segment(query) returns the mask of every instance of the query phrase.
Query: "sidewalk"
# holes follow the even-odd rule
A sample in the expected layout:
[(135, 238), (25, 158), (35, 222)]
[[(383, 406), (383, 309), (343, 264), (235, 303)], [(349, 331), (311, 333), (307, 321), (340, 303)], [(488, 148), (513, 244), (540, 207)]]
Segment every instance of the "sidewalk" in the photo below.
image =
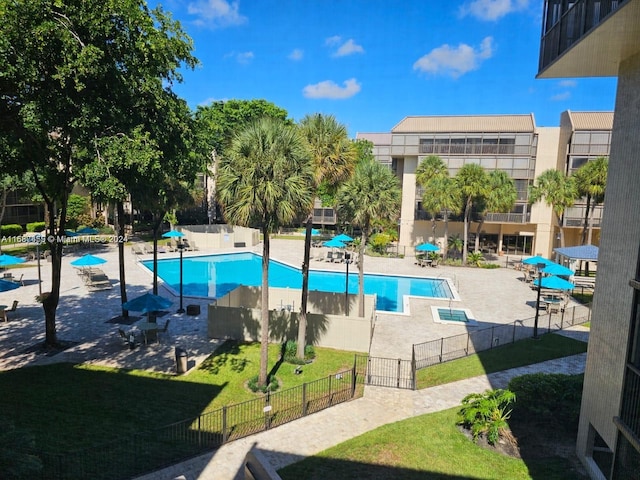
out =
[[(380, 387), (366, 387), (364, 397), (322, 411), (268, 431), (263, 432), (224, 445), (214, 452), (206, 454), (157, 472), (137, 478), (140, 480), (170, 480), (178, 478), (182, 480), (244, 480), (243, 463), (246, 453), (255, 446), (276, 470), (385, 424), (458, 406), (467, 394), (497, 388), (505, 388), (511, 378), (529, 373), (555, 373), (576, 374), (584, 372), (586, 353), (459, 381), (422, 390), (414, 391)], [(584, 338), (584, 329), (577, 327), (574, 334), (566, 331), (567, 335)]]

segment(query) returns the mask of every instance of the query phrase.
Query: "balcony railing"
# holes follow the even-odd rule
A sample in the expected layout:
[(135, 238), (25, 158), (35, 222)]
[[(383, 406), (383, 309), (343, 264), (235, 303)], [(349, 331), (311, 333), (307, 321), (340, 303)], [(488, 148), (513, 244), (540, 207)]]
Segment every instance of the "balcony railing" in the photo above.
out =
[(332, 225), (336, 225), (336, 217), (335, 210), (331, 208), (313, 208), (313, 224)]
[(620, 418), (629, 429), (638, 437), (640, 437), (640, 371), (631, 364), (627, 364), (625, 382), (624, 386), (621, 411)]
[(489, 213), (485, 215), (485, 222), (492, 223), (528, 223), (530, 220), (530, 213), (529, 212), (525, 213)]
[(420, 144), (420, 153), (431, 154), (462, 154), (511, 155), (515, 154), (515, 145), (511, 144), (505, 145), (489, 144), (491, 145), (481, 145), (471, 144), (467, 145), (451, 144)]
[(541, 43), (539, 66), (539, 71), (543, 70), (552, 63), (563, 53), (579, 40), (588, 32), (597, 26), (610, 14), (629, 0), (601, 0), (597, 2), (590, 0), (577, 0), (560, 15), (559, 21), (552, 23), (557, 12), (554, 7), (559, 8), (558, 0), (546, 0), (546, 15), (543, 22), (547, 26), (542, 38)]
[[(566, 209), (563, 218), (563, 226), (572, 227), (582, 227), (584, 224), (586, 206), (575, 206)], [(603, 211), (603, 205), (598, 205), (594, 207), (590, 207), (593, 209), (592, 216), (592, 226), (598, 228), (601, 226)]]

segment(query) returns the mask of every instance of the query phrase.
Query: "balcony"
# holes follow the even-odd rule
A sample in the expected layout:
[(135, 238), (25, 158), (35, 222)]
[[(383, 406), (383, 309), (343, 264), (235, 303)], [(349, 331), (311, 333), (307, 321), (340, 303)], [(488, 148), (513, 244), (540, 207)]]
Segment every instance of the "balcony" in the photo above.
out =
[(336, 217), (335, 210), (331, 208), (314, 208), (313, 211), (313, 221), (312, 219), (314, 225), (336, 225)]
[[(584, 224), (586, 206), (575, 206), (566, 209), (563, 216), (563, 226), (570, 227), (582, 227)], [(602, 220), (603, 210), (603, 205), (598, 205), (593, 207), (592, 224), (593, 227), (600, 228)]]
[(530, 212), (524, 213), (489, 213), (485, 215), (485, 223), (516, 223), (520, 224), (529, 223), (530, 219)]
[(640, 371), (631, 364), (627, 364), (625, 381), (623, 393), (621, 410), (620, 415), (620, 419), (626, 428), (638, 438), (640, 437)]

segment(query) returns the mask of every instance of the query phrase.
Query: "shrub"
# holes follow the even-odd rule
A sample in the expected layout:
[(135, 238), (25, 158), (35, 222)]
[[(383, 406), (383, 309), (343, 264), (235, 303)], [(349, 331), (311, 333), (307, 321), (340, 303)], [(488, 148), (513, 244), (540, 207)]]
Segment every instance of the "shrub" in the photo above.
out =
[(536, 373), (528, 374), (513, 378), (507, 387), (517, 395), (518, 403), (513, 412), (519, 416), (524, 416), (527, 420), (541, 423), (551, 423), (565, 429), (576, 431), (578, 426), (583, 380), (583, 375), (573, 375)]
[(304, 359), (297, 358), (297, 342), (292, 340), (287, 340), (283, 346), (283, 350), (282, 355), (285, 362), (293, 364), (303, 364), (310, 360), (315, 359), (315, 351), (313, 345), (306, 345), (304, 352)]
[(251, 378), (250, 378), (247, 385), (250, 390), (255, 393), (259, 391), (262, 393), (272, 392), (276, 391), (279, 387), (279, 383), (275, 376), (271, 375), (267, 376), (267, 384), (263, 386), (258, 385), (259, 376), (257, 375)]
[(391, 238), (388, 234), (382, 233), (377, 233), (372, 235), (369, 241), (369, 245), (373, 251), (379, 254), (385, 254), (388, 246), (391, 242)]
[(485, 260), (483, 255), (482, 252), (469, 252), (467, 258), (467, 264), (470, 265), (481, 266), (481, 262)]
[(481, 268), (488, 269), (495, 269), (500, 268), (500, 265), (492, 263), (482, 263), (478, 266)]
[(46, 225), (44, 221), (40, 221), (42, 222), (32, 222), (27, 224), (26, 227), (26, 231), (29, 232), (39, 232), (44, 230)]
[(6, 236), (17, 236), (22, 235), (23, 231), (23, 228), (18, 224), (8, 224), (6, 225), (2, 225), (0, 228), (0, 233), (3, 237)]
[(507, 429), (508, 425), (507, 421), (511, 414), (511, 410), (506, 409), (516, 398), (515, 394), (509, 390), (497, 389), (485, 391), (483, 394), (473, 393), (466, 396), (462, 401), (462, 406), (458, 413), (458, 419), (457, 424), (471, 431), (475, 442), (480, 435), (485, 435), (489, 444), (494, 445), (499, 439), (503, 431)]

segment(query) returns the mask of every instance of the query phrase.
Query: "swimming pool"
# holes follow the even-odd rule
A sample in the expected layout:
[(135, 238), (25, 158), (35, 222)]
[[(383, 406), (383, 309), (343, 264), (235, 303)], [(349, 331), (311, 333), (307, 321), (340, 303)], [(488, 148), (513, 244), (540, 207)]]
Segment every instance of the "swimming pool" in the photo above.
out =
[[(183, 295), (197, 297), (220, 298), (240, 285), (249, 286), (261, 286), (262, 257), (251, 252), (242, 253), (208, 255), (183, 258)], [(364, 274), (364, 290), (366, 294), (377, 294), (377, 309), (382, 311), (403, 312), (403, 300), (405, 296), (413, 296), (443, 298), (455, 298), (447, 279), (438, 279), (370, 274)], [(301, 270), (271, 259), (269, 270), (269, 285), (273, 287), (292, 288), (301, 289), (302, 283)], [(309, 290), (314, 290), (340, 293), (345, 291), (345, 272), (335, 272), (311, 270), (309, 276)], [(158, 276), (175, 291), (179, 291), (179, 259), (158, 259)], [(358, 294), (358, 273), (349, 273), (349, 293)], [(147, 260), (141, 263), (152, 272), (153, 261)]]

